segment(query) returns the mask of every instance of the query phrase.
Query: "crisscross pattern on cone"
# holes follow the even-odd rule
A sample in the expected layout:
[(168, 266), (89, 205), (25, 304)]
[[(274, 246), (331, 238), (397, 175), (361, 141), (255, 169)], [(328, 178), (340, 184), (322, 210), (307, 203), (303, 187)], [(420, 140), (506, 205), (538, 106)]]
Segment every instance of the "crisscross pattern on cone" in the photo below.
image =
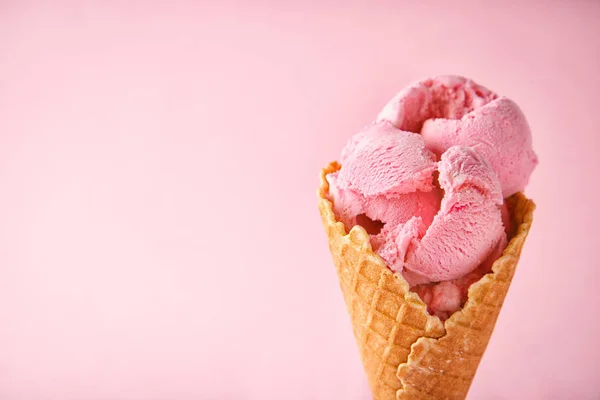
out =
[(361, 226), (354, 226), (347, 234), (344, 224), (336, 220), (328, 194), (329, 186), (325, 176), (340, 169), (339, 164), (333, 162), (321, 171), (321, 185), (318, 191), (320, 213), (329, 241), (329, 245), (352, 324), (361, 359), (375, 400), (412, 399), (465, 399), (492, 332), (516, 268), (522, 247), (531, 225), (535, 204), (519, 192), (507, 200), (516, 232), (501, 257), (494, 263), (492, 271), (470, 287), (468, 300), (463, 309), (455, 313), (444, 323), (427, 313), (426, 306), (416, 293), (410, 292), (408, 284), (400, 274), (395, 274), (388, 269), (385, 263), (371, 248), (369, 236)]

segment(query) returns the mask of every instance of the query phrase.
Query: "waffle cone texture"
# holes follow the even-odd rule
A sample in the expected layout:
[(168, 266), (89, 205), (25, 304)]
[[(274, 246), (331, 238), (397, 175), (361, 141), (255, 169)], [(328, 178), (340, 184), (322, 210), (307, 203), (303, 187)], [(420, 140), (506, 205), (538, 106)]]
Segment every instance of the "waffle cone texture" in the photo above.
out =
[(486, 348), (517, 266), (521, 251), (531, 226), (535, 204), (520, 192), (506, 199), (512, 218), (513, 234), (502, 256), (493, 263), (492, 272), (470, 286), (466, 305), (443, 323), (436, 317), (429, 315), (425, 304), (417, 294), (409, 291), (409, 285), (400, 274), (396, 274), (387, 268), (385, 263), (371, 248), (369, 235), (361, 226), (354, 226), (348, 233), (343, 223), (336, 220), (331, 202), (328, 198), (329, 185), (325, 176), (340, 169), (340, 165), (334, 161), (321, 171), (321, 183), (318, 193), (318, 205), (343, 294), (352, 323), (353, 330), (367, 378), (375, 400), (442, 399), (464, 399)]

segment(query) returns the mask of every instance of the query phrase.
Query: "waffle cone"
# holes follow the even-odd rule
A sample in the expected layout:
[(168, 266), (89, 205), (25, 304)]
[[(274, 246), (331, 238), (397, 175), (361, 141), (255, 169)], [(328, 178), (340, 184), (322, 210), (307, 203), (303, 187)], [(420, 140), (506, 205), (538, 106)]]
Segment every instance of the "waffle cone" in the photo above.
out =
[(329, 187), (325, 175), (340, 169), (339, 164), (333, 162), (321, 171), (321, 187), (318, 191), (320, 212), (343, 294), (351, 320), (354, 334), (374, 400), (413, 399), (464, 399), (486, 348), (514, 274), (524, 242), (531, 226), (535, 204), (520, 193), (511, 196), (507, 201), (515, 229), (514, 234), (502, 255), (493, 265), (491, 272), (469, 287), (468, 300), (464, 307), (443, 323), (428, 313), (425, 304), (417, 294), (409, 291), (409, 286), (402, 276), (389, 270), (384, 262), (371, 248), (369, 236), (361, 226), (354, 226), (347, 234), (344, 224), (336, 220), (328, 195)]

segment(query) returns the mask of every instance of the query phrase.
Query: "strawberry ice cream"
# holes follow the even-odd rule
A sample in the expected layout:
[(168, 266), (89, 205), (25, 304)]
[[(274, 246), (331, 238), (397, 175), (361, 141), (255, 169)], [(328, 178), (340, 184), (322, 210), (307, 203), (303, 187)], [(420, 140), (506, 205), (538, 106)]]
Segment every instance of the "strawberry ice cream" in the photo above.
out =
[(507, 228), (503, 222), (503, 198), (523, 189), (538, 160), (531, 147), (531, 134), (523, 115), (516, 104), (463, 77), (446, 76), (426, 80), (413, 85), (398, 94), (382, 111), (375, 122), (351, 138), (342, 152), (340, 170), (328, 176), (335, 213), (348, 229), (355, 225), (362, 225), (371, 236), (372, 248), (384, 259), (391, 270), (401, 274), (428, 305), (429, 312), (445, 319), (465, 303), (469, 286), (490, 271), (492, 263), (502, 252), (507, 242)]
[(536, 155), (532, 149), (531, 132), (524, 115), (516, 103), (505, 97), (501, 97), (471, 80), (457, 76), (442, 76), (415, 83), (397, 94), (384, 108), (377, 117), (377, 121), (389, 121), (395, 126), (402, 130), (421, 133), (427, 147), (439, 156), (453, 145), (471, 146), (486, 159), (497, 172), (504, 198), (524, 189), (534, 168), (538, 163)]

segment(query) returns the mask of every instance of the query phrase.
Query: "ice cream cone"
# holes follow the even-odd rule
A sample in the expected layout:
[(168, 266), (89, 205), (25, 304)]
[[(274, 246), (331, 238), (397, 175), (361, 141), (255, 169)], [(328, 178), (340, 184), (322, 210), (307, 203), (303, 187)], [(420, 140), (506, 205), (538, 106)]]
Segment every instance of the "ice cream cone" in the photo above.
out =
[(409, 286), (402, 276), (389, 270), (384, 262), (371, 248), (369, 236), (361, 226), (354, 226), (347, 234), (344, 224), (336, 220), (331, 202), (328, 198), (329, 185), (325, 177), (329, 173), (337, 171), (340, 167), (335, 161), (321, 171), (321, 185), (318, 191), (320, 212), (346, 304), (351, 317), (353, 330), (374, 400), (401, 399), (464, 399), (486, 348), (516, 268), (523, 245), (531, 225), (535, 204), (519, 192), (507, 199), (514, 226), (514, 234), (503, 254), (493, 265), (492, 271), (470, 287), (468, 300), (464, 307), (443, 323), (436, 317), (429, 315), (426, 306), (417, 294), (409, 291)]

